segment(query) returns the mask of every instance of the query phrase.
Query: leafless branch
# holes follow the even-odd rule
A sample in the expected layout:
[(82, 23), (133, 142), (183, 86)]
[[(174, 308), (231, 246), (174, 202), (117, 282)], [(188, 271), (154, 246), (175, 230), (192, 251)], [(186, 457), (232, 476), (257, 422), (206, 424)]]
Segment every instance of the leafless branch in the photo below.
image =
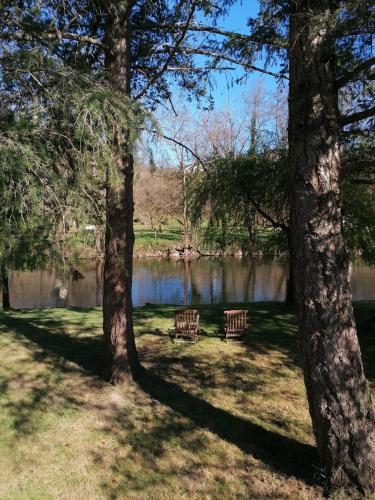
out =
[(205, 164), (203, 161), (190, 147), (183, 143), (177, 140), (172, 137), (165, 135), (155, 130), (143, 129), (140, 130), (150, 133), (151, 133), (163, 138), (176, 144), (183, 148), (191, 154), (197, 161), (201, 166), (206, 173), (207, 173), (207, 169)]

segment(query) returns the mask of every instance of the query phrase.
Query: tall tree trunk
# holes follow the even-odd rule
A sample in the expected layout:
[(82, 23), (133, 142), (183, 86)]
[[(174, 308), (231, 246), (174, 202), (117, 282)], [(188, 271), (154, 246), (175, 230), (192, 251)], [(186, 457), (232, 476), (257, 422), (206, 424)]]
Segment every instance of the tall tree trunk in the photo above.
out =
[(188, 291), (189, 289), (190, 261), (186, 259), (184, 261), (184, 305), (187, 305), (188, 303)]
[(190, 244), (189, 224), (188, 215), (188, 205), (187, 182), (187, 173), (183, 162), (182, 160), (180, 167), (182, 171), (183, 179), (183, 212), (184, 234), (184, 240), (185, 254)]
[(289, 33), (290, 39), (289, 148), (291, 176), (291, 232), (294, 251), (294, 266), (299, 325), (302, 343), (304, 378), (316, 442), (331, 487), (355, 487), (362, 491), (373, 491), (375, 484), (375, 417), (363, 368), (353, 313), (348, 271), (348, 258), (342, 235), (341, 204), (339, 181), (340, 158), (338, 139), (338, 106), (335, 85), (335, 41), (331, 35), (333, 16), (337, 3), (331, 0), (299, 0), (290, 2), (291, 10)]
[[(115, 132), (114, 143), (115, 154), (114, 165), (108, 170), (106, 192), (106, 222), (105, 255), (103, 291), (103, 325), (106, 348), (106, 356), (103, 377), (115, 384), (122, 382), (132, 376), (136, 376), (140, 369), (140, 365), (136, 349), (133, 326), (132, 295), (132, 266), (134, 239), (133, 220), (134, 205), (133, 200), (133, 163), (132, 146), (129, 140), (129, 131), (119, 129)], [(110, 1), (106, 3), (107, 12), (106, 37), (106, 66), (109, 78), (114, 88), (130, 98), (130, 53), (131, 31), (130, 20), (131, 8), (124, 6), (125, 2)]]
[(96, 307), (98, 307), (102, 306), (103, 293), (102, 288), (102, 284), (103, 270), (102, 261), (98, 259), (96, 262), (95, 270), (96, 298)]
[(98, 222), (95, 227), (95, 245), (97, 257), (100, 258), (102, 255), (102, 251), (101, 232), (101, 228)]
[(286, 306), (290, 307), (294, 306), (295, 302), (294, 289), (294, 274), (292, 265), (290, 261), (289, 260), (288, 275), (286, 285), (285, 302)]
[(2, 302), (3, 310), (7, 310), (10, 309), (9, 285), (9, 281), (8, 272), (5, 263), (1, 263), (1, 272), (2, 294)]
[(289, 262), (288, 265), (288, 275), (287, 279), (286, 288), (285, 304), (289, 307), (295, 306), (295, 290), (294, 267), (294, 262), (292, 240), (290, 228), (288, 227), (286, 230), (288, 245)]

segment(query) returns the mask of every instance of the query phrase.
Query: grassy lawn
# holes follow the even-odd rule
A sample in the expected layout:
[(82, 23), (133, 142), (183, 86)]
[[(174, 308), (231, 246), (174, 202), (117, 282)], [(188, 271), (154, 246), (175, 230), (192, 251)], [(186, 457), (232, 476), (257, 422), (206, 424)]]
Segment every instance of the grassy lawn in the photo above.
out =
[[(171, 325), (176, 306), (149, 306), (136, 309), (137, 342), (146, 373), (139, 382), (127, 388), (113, 387), (99, 379), (102, 351), (100, 309), (72, 310), (13, 311), (1, 317), (0, 336), (0, 499), (91, 499), (262, 498), (322, 498), (321, 476), (313, 440), (300, 367), (294, 315), (281, 304), (255, 303), (248, 305), (251, 317), (251, 330), (246, 341), (226, 344), (218, 336), (223, 305), (201, 306), (202, 334), (197, 345), (174, 343), (162, 333)], [(356, 303), (356, 311), (367, 374), (374, 391), (375, 384), (375, 302)]]
[(165, 252), (169, 250), (173, 251), (182, 245), (182, 241), (183, 235), (181, 229), (175, 228), (166, 228), (161, 231), (157, 231), (156, 233), (150, 229), (142, 229), (135, 227), (135, 254), (146, 254), (160, 251)]
[(183, 236), (183, 230), (181, 225), (173, 219), (169, 219), (167, 224), (163, 226), (162, 231), (154, 231), (151, 229), (140, 223), (134, 223), (135, 241), (135, 249), (134, 247), (135, 254), (151, 254), (159, 252), (175, 251), (175, 249), (182, 246)]

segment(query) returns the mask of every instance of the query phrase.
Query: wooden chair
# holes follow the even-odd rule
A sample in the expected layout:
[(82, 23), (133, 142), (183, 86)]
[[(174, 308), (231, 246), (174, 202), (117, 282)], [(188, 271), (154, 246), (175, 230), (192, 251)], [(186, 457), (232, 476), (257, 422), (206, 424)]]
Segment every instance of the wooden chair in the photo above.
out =
[(197, 310), (186, 310), (176, 314), (175, 319), (174, 328), (175, 338), (177, 339), (178, 337), (183, 338), (190, 340), (194, 343), (196, 340), (199, 333), (199, 315)]
[(228, 310), (224, 312), (224, 332), (226, 342), (230, 338), (241, 337), (247, 332), (249, 324), (248, 321), (248, 310)]

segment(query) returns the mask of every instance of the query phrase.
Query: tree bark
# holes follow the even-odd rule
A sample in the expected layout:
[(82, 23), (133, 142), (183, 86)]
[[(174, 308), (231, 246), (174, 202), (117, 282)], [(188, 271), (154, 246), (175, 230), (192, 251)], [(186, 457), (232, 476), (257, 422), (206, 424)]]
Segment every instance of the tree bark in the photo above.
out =
[[(106, 192), (106, 219), (105, 258), (103, 284), (103, 325), (106, 353), (103, 377), (115, 385), (137, 375), (141, 369), (136, 348), (133, 325), (132, 286), (134, 234), (133, 225), (134, 204), (133, 199), (133, 163), (132, 146), (129, 140), (129, 131), (119, 129), (114, 132), (114, 158), (112, 167), (108, 170)], [(106, 67), (109, 79), (114, 89), (129, 97), (131, 93), (130, 58), (131, 29), (130, 21), (131, 7), (124, 6), (125, 2), (110, 1), (105, 3), (107, 10), (106, 37)]]
[(102, 255), (102, 250), (101, 233), (101, 229), (99, 224), (97, 223), (95, 227), (95, 245), (97, 257), (100, 258)]
[(289, 307), (293, 307), (295, 304), (295, 285), (294, 270), (295, 260), (293, 254), (293, 250), (291, 232), (289, 227), (287, 227), (286, 232), (288, 244), (289, 263), (288, 266), (288, 275), (286, 287), (285, 304)]
[(2, 302), (3, 310), (7, 310), (10, 309), (10, 305), (9, 286), (9, 281), (8, 272), (4, 263), (2, 263), (1, 267), (1, 271), (2, 293)]
[(293, 269), (290, 261), (289, 263), (288, 276), (286, 286), (285, 302), (286, 306), (291, 307), (293, 307), (295, 303), (294, 292), (294, 276)]
[(289, 101), (289, 155), (291, 182), (291, 233), (294, 252), (294, 267), (299, 326), (302, 344), (304, 376), (313, 428), (319, 452), (331, 487), (354, 487), (363, 492), (373, 491), (375, 486), (375, 415), (363, 369), (353, 313), (348, 271), (348, 258), (342, 235), (341, 203), (339, 182), (340, 160), (338, 137), (338, 101), (335, 89), (335, 41), (329, 32), (337, 2), (330, 0), (301, 0), (290, 2), (291, 11), (289, 29), (290, 84)]
[(189, 224), (188, 215), (188, 205), (187, 182), (187, 173), (183, 161), (181, 161), (180, 166), (182, 172), (183, 180), (183, 213), (184, 235), (184, 241), (185, 251), (189, 247), (190, 243)]

